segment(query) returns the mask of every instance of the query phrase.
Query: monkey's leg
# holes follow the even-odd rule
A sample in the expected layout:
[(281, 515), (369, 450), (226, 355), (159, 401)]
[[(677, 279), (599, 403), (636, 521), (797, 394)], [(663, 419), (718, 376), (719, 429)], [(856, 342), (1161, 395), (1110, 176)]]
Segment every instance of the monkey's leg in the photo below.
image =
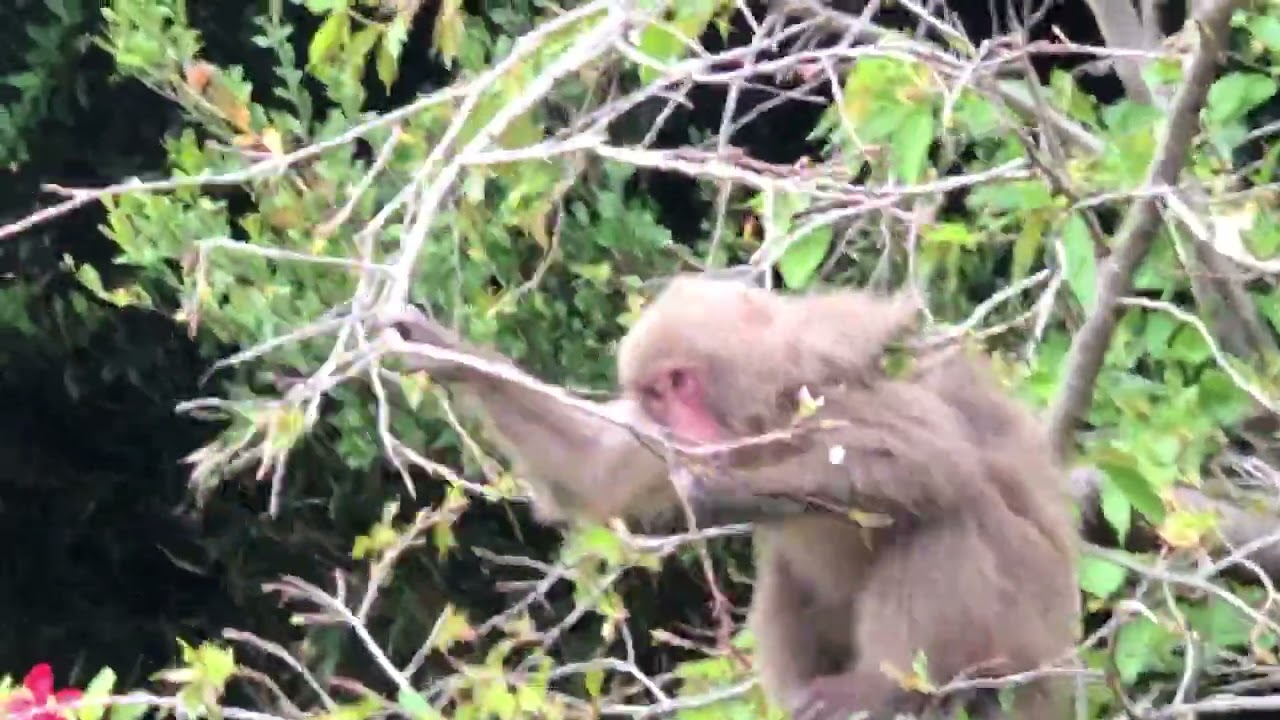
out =
[[(923, 655), (929, 680), (944, 684), (961, 673), (980, 670), (983, 665), (1001, 660), (998, 636), (1008, 628), (997, 627), (997, 621), (1011, 620), (1018, 614), (1004, 604), (1006, 594), (1002, 588), (1005, 580), (992, 554), (978, 534), (984, 530), (961, 516), (920, 531), (899, 546), (887, 548), (870, 574), (860, 608), (857, 643), (868, 655), (859, 671), (876, 674), (886, 664), (899, 673), (910, 673), (918, 653)], [(894, 683), (877, 702), (888, 704), (901, 701), (906, 692)]]
[(860, 668), (846, 673), (827, 675), (813, 679), (806, 687), (799, 702), (794, 705), (792, 711), (792, 720), (847, 720), (853, 716), (861, 720), (892, 720), (899, 712), (914, 716), (922, 703), (915, 702), (890, 679), (882, 673)]
[[(861, 655), (853, 671), (845, 677), (822, 678), (815, 682), (814, 695), (828, 694), (838, 700), (848, 696), (864, 709), (874, 712), (919, 708), (927, 698), (905, 690), (885, 672), (910, 675), (919, 656), (923, 655), (925, 674), (934, 684), (945, 684), (961, 675), (988, 676), (1033, 669), (1059, 652), (1043, 629), (1055, 625), (1057, 610), (1047, 603), (1045, 589), (1029, 587), (1036, 582), (1065, 597), (1075, 590), (1064, 573), (1062, 583), (1052, 569), (1055, 555), (1004, 515), (974, 507), (969, 514), (940, 520), (884, 548), (867, 575), (865, 589), (859, 600), (854, 642)], [(1047, 713), (1033, 717), (1056, 720), (1062, 716), (1033, 701), (1032, 707), (1044, 707)], [(1025, 716), (1015, 708), (1014, 717)]]
[(757, 670), (763, 690), (773, 701), (784, 707), (793, 703), (812, 678), (841, 669), (840, 660), (847, 658), (850, 649), (845, 639), (849, 634), (840, 632), (842, 625), (848, 626), (850, 615), (845, 612), (843, 624), (815, 608), (813, 599), (799, 580), (786, 566), (784, 556), (766, 544), (758, 552), (757, 573), (748, 623), (755, 637)]

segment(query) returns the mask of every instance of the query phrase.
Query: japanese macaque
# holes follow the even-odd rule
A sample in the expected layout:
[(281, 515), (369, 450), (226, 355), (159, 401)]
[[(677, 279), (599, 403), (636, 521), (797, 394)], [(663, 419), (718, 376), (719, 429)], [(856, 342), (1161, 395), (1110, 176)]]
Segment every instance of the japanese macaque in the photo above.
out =
[[(484, 367), (439, 353), (411, 354), (413, 365), (458, 388), (484, 416), (493, 435), (535, 487), (534, 502), (542, 519), (651, 518), (678, 508), (703, 525), (719, 520), (754, 521), (758, 573), (749, 619), (756, 638), (758, 670), (766, 693), (800, 720), (843, 720), (862, 710), (875, 720), (906, 712), (944, 718), (965, 702), (971, 717), (1006, 717), (989, 690), (941, 699), (902, 682), (921, 666), (933, 684), (1034, 670), (1068, 657), (1080, 627), (1074, 537), (1063, 473), (1033, 415), (1002, 392), (980, 357), (958, 347), (906, 352), (901, 337), (914, 326), (918, 306), (904, 296), (884, 297), (850, 290), (789, 297), (733, 281), (681, 275), (669, 284), (620, 343), (616, 367), (622, 395), (610, 403), (590, 403), (522, 373), (489, 352)], [(1062, 683), (1042, 677), (1013, 691), (1012, 717), (1051, 720), (1066, 712)], [(412, 312), (392, 322), (408, 340), (473, 354), (454, 333)], [(671, 472), (672, 460), (686, 460), (693, 472)]]

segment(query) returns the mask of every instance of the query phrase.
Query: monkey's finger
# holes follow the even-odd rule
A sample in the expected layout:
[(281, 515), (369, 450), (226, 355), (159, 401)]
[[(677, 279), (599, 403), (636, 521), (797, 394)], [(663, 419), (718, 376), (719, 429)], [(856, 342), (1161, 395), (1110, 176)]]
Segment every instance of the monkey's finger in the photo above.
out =
[(371, 324), (376, 329), (394, 328), (400, 331), (402, 327), (408, 327), (431, 324), (432, 320), (418, 308), (412, 305), (400, 305), (398, 306), (384, 307), (374, 312)]
[(792, 711), (793, 720), (820, 720), (821, 714), (826, 708), (826, 704), (822, 700), (815, 698), (810, 698), (799, 703), (796, 709)]
[(454, 350), (459, 344), (457, 335), (451, 330), (445, 327), (414, 306), (403, 306), (377, 313), (372, 325), (379, 332), (392, 330), (398, 333), (400, 337), (411, 342), (432, 345)]

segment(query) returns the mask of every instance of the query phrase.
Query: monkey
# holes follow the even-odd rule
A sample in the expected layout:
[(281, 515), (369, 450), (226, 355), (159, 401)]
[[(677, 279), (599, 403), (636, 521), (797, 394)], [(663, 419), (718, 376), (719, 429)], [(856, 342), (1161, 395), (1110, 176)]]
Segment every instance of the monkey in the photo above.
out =
[[(1036, 417), (999, 387), (984, 358), (963, 348), (923, 352), (903, 363), (885, 362), (918, 318), (920, 305), (904, 293), (888, 296), (847, 289), (786, 295), (728, 280), (685, 274), (674, 277), (619, 342), (616, 357), (619, 397), (593, 404), (531, 377), (491, 351), (473, 348), (419, 312), (390, 322), (410, 341), (476, 354), (501, 366), (502, 373), (456, 361), (416, 357), (408, 363), (457, 388), (533, 486), (534, 509), (541, 521), (639, 519), (657, 517), (683, 504), (698, 522), (726, 516), (753, 522), (757, 578), (747, 621), (757, 641), (756, 665), (765, 694), (799, 720), (841, 720), (863, 710), (874, 720), (909, 712), (942, 718), (964, 703), (972, 718), (1005, 716), (986, 691), (943, 702), (901, 683), (922, 653), (929, 681), (1032, 671), (1069, 653), (1077, 637), (1080, 615), (1075, 569), (1075, 537), (1062, 470)], [(1013, 718), (1056, 718), (1066, 713), (1061, 683), (1042, 677), (1013, 691)], [(700, 472), (670, 473), (670, 454), (645, 439), (665, 434), (674, 448), (709, 448)]]

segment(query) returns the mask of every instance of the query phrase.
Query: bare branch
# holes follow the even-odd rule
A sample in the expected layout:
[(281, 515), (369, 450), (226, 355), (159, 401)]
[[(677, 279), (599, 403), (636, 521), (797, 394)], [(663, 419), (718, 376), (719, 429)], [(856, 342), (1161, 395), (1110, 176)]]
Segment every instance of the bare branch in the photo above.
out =
[[(1084, 0), (1092, 12), (1106, 44), (1111, 48), (1152, 50), (1159, 42), (1158, 31), (1145, 24), (1130, 0)], [(1154, 97), (1142, 74), (1145, 64), (1140, 58), (1114, 60), (1113, 68), (1131, 99), (1142, 104), (1153, 104)]]

